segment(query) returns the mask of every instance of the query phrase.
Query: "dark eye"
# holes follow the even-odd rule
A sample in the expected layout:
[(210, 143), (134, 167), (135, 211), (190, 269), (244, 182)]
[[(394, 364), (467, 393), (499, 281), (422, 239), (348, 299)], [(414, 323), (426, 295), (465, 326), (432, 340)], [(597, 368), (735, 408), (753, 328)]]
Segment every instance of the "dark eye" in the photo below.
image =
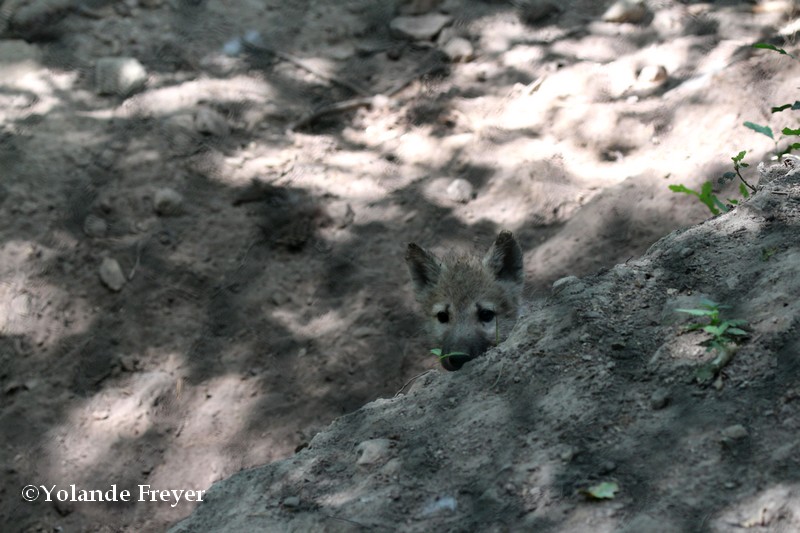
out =
[(441, 323), (445, 323), (449, 322), (449, 314), (445, 311), (439, 311), (436, 316), (439, 322)]
[(478, 312), (478, 317), (481, 322), (487, 323), (493, 321), (495, 318), (495, 312), (491, 310), (487, 309), (480, 309)]

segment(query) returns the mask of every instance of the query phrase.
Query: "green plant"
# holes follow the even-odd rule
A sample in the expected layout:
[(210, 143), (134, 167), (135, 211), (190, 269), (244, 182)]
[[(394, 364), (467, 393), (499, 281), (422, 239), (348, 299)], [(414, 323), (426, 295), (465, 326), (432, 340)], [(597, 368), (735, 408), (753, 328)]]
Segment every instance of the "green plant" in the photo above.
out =
[[(702, 186), (700, 191), (693, 190), (683, 185), (670, 185), (669, 188), (672, 192), (689, 194), (696, 196), (703, 204), (707, 206), (713, 215), (717, 215), (729, 211), (729, 207), (719, 199), (717, 195), (713, 193), (713, 185), (710, 181), (706, 181)], [(738, 176), (740, 180), (739, 191), (743, 199), (749, 198), (750, 192), (756, 190), (743, 177), (740, 172), (740, 169), (750, 166), (743, 161), (746, 151), (742, 151), (732, 158), (734, 168), (733, 172), (726, 172), (717, 182), (724, 183), (733, 179)], [(728, 198), (727, 202), (732, 205), (738, 205), (741, 200), (733, 198)]]
[(445, 354), (442, 353), (442, 349), (438, 348), (434, 348), (429, 351), (434, 355), (440, 360), (453, 356), (468, 355), (467, 353), (458, 351), (454, 352), (450, 352)]
[(704, 298), (699, 301), (699, 308), (685, 309), (675, 309), (675, 311), (688, 314), (693, 316), (706, 318), (708, 322), (698, 322), (688, 325), (687, 331), (701, 330), (712, 336), (701, 344), (706, 346), (706, 351), (717, 350), (717, 356), (708, 364), (697, 370), (696, 377), (699, 383), (706, 383), (712, 380), (730, 360), (735, 352), (733, 345), (739, 340), (749, 334), (740, 327), (746, 325), (747, 321), (739, 319), (721, 320), (720, 311), (729, 307)]
[[(800, 128), (794, 129), (787, 127), (780, 130), (781, 137), (776, 138), (772, 128), (767, 125), (762, 125), (749, 121), (744, 121), (744, 126), (771, 139), (775, 146), (775, 154), (778, 160), (795, 150), (800, 150), (800, 142), (791, 142), (782, 150), (778, 149), (780, 142), (787, 137), (800, 137)], [(704, 204), (708, 207), (712, 214), (717, 215), (728, 211), (729, 207), (718, 198), (713, 192), (713, 184), (707, 180), (701, 187), (700, 191), (693, 190), (683, 185), (670, 185), (669, 187), (673, 192), (694, 195)], [(747, 199), (751, 192), (755, 192), (755, 188), (748, 183), (741, 174), (740, 169), (750, 166), (743, 161), (746, 151), (741, 151), (732, 158), (734, 165), (734, 171), (725, 173), (718, 181), (722, 184), (738, 177), (740, 181), (739, 190), (743, 199)], [(770, 50), (789, 57), (796, 61), (800, 61), (796, 56), (777, 46), (767, 43), (757, 43), (751, 46), (755, 48)], [(794, 102), (772, 107), (770, 112), (774, 114), (789, 110), (800, 110), (800, 99)], [(741, 201), (737, 199), (726, 199), (730, 205), (738, 205)]]
[[(800, 128), (794, 129), (785, 127), (780, 130), (782, 136), (776, 139), (775, 135), (771, 127), (764, 125), (760, 125), (749, 121), (745, 121), (744, 126), (768, 137), (772, 140), (775, 146), (775, 155), (780, 160), (782, 156), (800, 148), (800, 142), (791, 142), (782, 150), (778, 150), (779, 142), (785, 137), (800, 137)], [(757, 43), (752, 46), (755, 48), (771, 50), (791, 58), (796, 61), (800, 61), (797, 57), (783, 49), (768, 43)], [(773, 114), (782, 112), (786, 110), (800, 110), (800, 99), (794, 102), (772, 107), (770, 112)]]

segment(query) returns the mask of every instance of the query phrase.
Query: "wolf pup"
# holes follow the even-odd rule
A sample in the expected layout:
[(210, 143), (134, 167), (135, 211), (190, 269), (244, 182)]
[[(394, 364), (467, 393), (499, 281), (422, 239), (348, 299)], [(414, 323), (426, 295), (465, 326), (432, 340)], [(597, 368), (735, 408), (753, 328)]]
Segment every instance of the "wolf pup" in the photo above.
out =
[(441, 349), (441, 362), (444, 368), (451, 371), (460, 369), (464, 363), (478, 356), (507, 337), (517, 320), (520, 308), (523, 284), (523, 254), (511, 232), (502, 231), (483, 259), (464, 255), (454, 255), (441, 259), (413, 243), (408, 245), (405, 259), (409, 269), (417, 300), (426, 316), (427, 329), (437, 348)]

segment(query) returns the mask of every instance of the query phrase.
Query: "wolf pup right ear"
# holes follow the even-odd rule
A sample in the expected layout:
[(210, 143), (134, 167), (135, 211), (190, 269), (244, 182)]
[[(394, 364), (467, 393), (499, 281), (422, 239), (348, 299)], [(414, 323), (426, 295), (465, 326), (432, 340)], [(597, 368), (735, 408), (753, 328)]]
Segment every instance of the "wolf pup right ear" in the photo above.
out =
[(491, 272), (492, 272), (497, 280), (521, 286), (524, 280), (523, 259), (523, 255), (522, 250), (514, 238), (511, 232), (507, 231), (502, 231), (498, 236), (493, 244), (483, 259), (484, 266)]

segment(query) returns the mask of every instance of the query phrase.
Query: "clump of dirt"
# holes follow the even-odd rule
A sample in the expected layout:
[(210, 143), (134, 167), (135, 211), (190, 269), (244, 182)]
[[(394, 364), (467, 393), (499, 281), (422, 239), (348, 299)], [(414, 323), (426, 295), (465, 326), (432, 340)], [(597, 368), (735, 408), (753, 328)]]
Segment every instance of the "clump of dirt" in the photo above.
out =
[[(659, 240), (644, 256), (592, 277), (561, 279), (550, 297), (529, 311), (508, 342), (453, 374), (430, 372), (419, 378), (408, 393), (376, 401), (338, 420), (311, 441), (309, 448), (284, 461), (245, 471), (212, 486), (196, 513), (170, 531), (347, 531), (366, 530), (441, 531), (687, 531), (699, 529), (722, 532), (739, 527), (755, 531), (793, 531), (800, 528), (796, 481), (800, 468), (795, 454), (800, 426), (798, 334), (800, 246), (795, 230), (800, 219), (800, 170), (783, 166), (783, 175), (734, 211)], [(747, 320), (748, 337), (736, 346), (733, 361), (722, 369), (712, 384), (698, 382), (697, 371), (717, 355), (702, 348), (703, 334), (689, 333), (676, 308), (700, 308), (706, 298), (730, 304), (722, 313)], [(596, 499), (589, 494), (604, 482), (611, 492)]]

